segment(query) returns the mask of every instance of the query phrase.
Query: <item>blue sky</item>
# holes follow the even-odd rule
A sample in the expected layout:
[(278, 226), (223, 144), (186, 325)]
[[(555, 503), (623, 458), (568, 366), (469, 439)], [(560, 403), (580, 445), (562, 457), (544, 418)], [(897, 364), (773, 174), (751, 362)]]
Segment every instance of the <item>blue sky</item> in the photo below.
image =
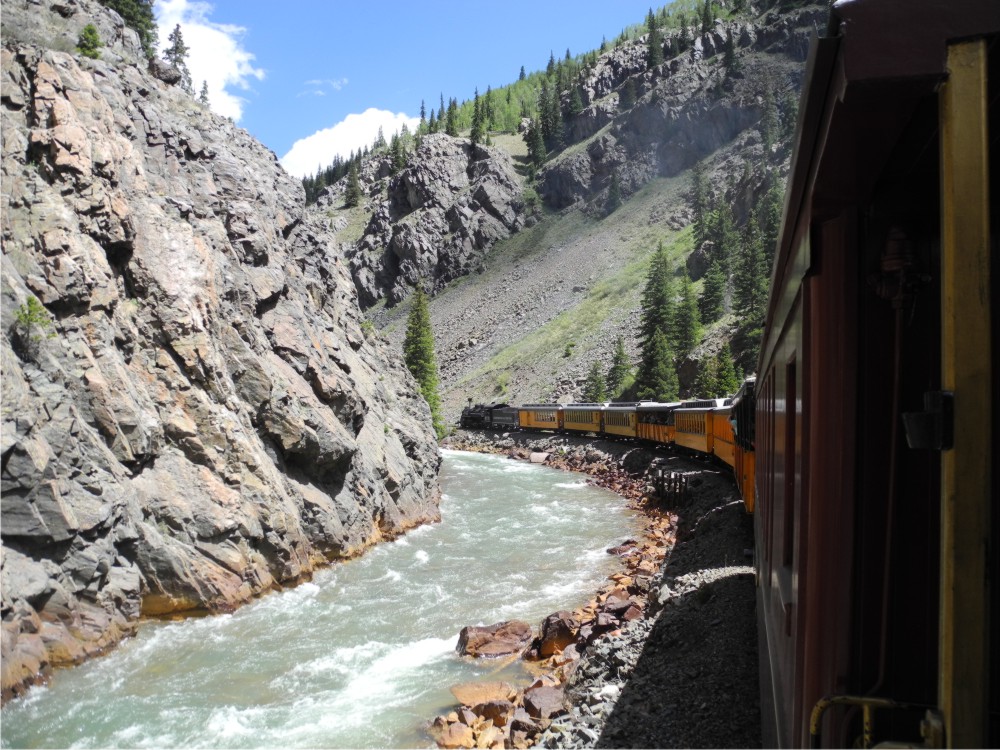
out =
[(188, 63), (197, 93), (207, 80), (212, 109), (231, 118), (274, 151), (293, 175), (301, 176), (331, 162), (335, 156), (372, 141), (380, 125), (387, 136), (419, 115), (420, 100), (437, 110), (440, 94), (460, 100), (516, 80), (522, 64), (528, 73), (545, 67), (551, 50), (560, 59), (569, 48), (573, 55), (599, 47), (603, 35), (610, 43), (625, 26), (642, 22), (649, 8), (663, 4), (640, 0), (506, 0), (492, 3), (448, 0), (409, 2), (361, 0), (155, 0), (162, 49), (169, 33), (178, 22), (190, 51)]

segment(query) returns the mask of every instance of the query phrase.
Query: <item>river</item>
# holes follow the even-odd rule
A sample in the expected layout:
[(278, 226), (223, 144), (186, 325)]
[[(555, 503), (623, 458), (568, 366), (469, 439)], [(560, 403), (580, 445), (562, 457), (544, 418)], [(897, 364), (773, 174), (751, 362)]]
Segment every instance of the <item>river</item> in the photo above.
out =
[(447, 687), (459, 681), (522, 676), (519, 665), (473, 664), (455, 655), (457, 636), (463, 626), (519, 618), (536, 625), (550, 612), (582, 605), (618, 563), (605, 549), (640, 531), (637, 517), (617, 495), (588, 485), (581, 476), (490, 455), (445, 451), (442, 472), (442, 522), (418, 528), (355, 559), (323, 569), (307, 584), (267, 595), (231, 614), (143, 624), (138, 634), (107, 656), (57, 673), (52, 681), (2, 709), (2, 747), (328, 747), (408, 747), (433, 745), (420, 726), (455, 703)]

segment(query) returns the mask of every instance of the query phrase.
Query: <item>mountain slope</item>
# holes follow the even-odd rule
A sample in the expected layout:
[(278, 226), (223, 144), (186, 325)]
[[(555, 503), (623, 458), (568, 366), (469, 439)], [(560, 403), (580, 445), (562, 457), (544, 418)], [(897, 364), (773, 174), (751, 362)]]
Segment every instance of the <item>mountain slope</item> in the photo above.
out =
[[(572, 142), (538, 171), (537, 186), (547, 208), (532, 213), (527, 200), (521, 202), (528, 214), (519, 233), (495, 240), (472, 274), (458, 280), (429, 275), (421, 281), (438, 291), (430, 303), (443, 379), (443, 404), (447, 418), (454, 422), (467, 400), (521, 402), (580, 399), (585, 375), (594, 357), (608, 365), (615, 336), (622, 335), (635, 361), (639, 297), (649, 256), (661, 240), (669, 247), (677, 274), (688, 273), (697, 281), (705, 270), (690, 233), (690, 167), (704, 161), (711, 201), (731, 205), (737, 222), (745, 223), (773, 179), (783, 180), (787, 170), (788, 146), (810, 33), (825, 14), (825, 6), (807, 2), (786, 12), (765, 11), (754, 17), (716, 23), (714, 31), (695, 38), (689, 50), (648, 71), (645, 37), (625, 43), (601, 56), (580, 85), (587, 106), (565, 126)], [(714, 355), (739, 332), (741, 322), (729, 313), (708, 328), (703, 342), (679, 367), (683, 394), (691, 393), (701, 357)], [(395, 346), (401, 341), (405, 303), (397, 307), (368, 311)], [(616, 176), (626, 199), (624, 205), (608, 215), (605, 208), (612, 175)], [(722, 50), (728, 37), (735, 39), (738, 72), (728, 71)], [(736, 346), (744, 370), (751, 371), (755, 363), (753, 348)], [(638, 93), (634, 106), (620, 101), (626, 87)]]

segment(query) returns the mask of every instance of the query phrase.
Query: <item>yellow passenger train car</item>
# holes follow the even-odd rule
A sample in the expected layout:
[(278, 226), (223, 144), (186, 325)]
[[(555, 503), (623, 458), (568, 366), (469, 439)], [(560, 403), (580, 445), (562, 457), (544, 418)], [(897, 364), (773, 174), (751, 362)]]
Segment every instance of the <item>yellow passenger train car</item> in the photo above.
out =
[(605, 407), (603, 411), (604, 424), (603, 433), (624, 437), (637, 437), (637, 403), (628, 403), (616, 404), (612, 403)]
[(676, 409), (682, 406), (682, 402), (661, 403), (657, 402), (642, 402), (636, 407), (637, 427), (637, 436), (642, 439), (665, 444), (673, 443), (675, 438), (675, 426), (674, 413)]
[(752, 376), (745, 380), (732, 401), (729, 420), (733, 428), (734, 444), (734, 473), (747, 513), (753, 513), (755, 508), (755, 413), (756, 409), (755, 394), (756, 378)]
[(714, 410), (725, 405), (725, 399), (706, 399), (684, 403), (683, 408), (677, 409), (674, 414), (675, 424), (675, 443), (683, 447), (709, 454), (713, 453), (714, 436), (712, 424)]
[(574, 431), (584, 433), (600, 433), (602, 426), (602, 413), (608, 404), (596, 403), (578, 403), (574, 404), (566, 404), (563, 408), (563, 428), (568, 431)]
[(727, 405), (710, 410), (710, 418), (712, 438), (712, 453), (729, 466), (735, 468), (736, 464), (735, 449), (735, 442), (732, 422), (730, 421), (731, 413), (731, 407)]
[(519, 407), (519, 422), (521, 428), (559, 431), (563, 428), (563, 416), (564, 406), (557, 404), (529, 404)]

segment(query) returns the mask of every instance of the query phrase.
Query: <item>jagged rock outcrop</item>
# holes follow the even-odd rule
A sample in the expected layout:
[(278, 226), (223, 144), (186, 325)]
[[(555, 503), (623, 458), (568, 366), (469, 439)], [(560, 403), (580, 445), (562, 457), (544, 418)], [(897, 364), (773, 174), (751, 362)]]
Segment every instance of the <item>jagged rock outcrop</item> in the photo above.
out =
[[(230, 609), (271, 588), (307, 578), (316, 567), (437, 517), (439, 456), (426, 404), (400, 359), (362, 324), (348, 263), (339, 255), (325, 216), (305, 211), (302, 186), (279, 167), (275, 156), (245, 133), (149, 73), (135, 34), (114, 14), (87, 0), (10, 0), (4, 4), (0, 122), (4, 147), (0, 172), (3, 187), (0, 363), (2, 367), (2, 687), (5, 700), (51, 666), (71, 663), (107, 649), (131, 632), (141, 614)], [(98, 61), (62, 51), (86, 23), (96, 23), (106, 44)], [(17, 320), (32, 295), (41, 301), (53, 322)]]
[[(517, 174), (510, 156), (504, 151), (481, 145), (473, 147), (469, 140), (441, 134), (427, 135), (404, 169), (390, 177), (385, 158), (373, 160), (362, 180), (372, 198), (369, 208), (372, 214), (360, 240), (346, 247), (362, 307), (369, 307), (384, 297), (391, 306), (404, 299), (419, 281), (437, 289), (451, 280), (476, 270), (488, 250), (499, 240), (508, 237), (524, 225), (521, 178)], [(344, 187), (343, 183), (320, 199), (319, 206), (340, 205)]]
[[(539, 176), (539, 192), (548, 205), (558, 209), (582, 202), (593, 202), (600, 209), (614, 173), (624, 193), (629, 195), (657, 176), (674, 176), (730, 142), (759, 122), (763, 114), (765, 88), (776, 96), (789, 87), (797, 91), (810, 38), (816, 23), (822, 23), (826, 9), (818, 4), (783, 14), (770, 13), (756, 23), (718, 21), (714, 30), (695, 38), (689, 49), (654, 69), (646, 70), (646, 38), (629, 42), (601, 57), (581, 85), (586, 108), (568, 124), (568, 133), (575, 142), (590, 139), (585, 148), (573, 149), (544, 167)], [(732, 38), (742, 71), (728, 76), (721, 60), (727, 38)], [(639, 99), (629, 108), (620, 107), (620, 90), (630, 78)], [(665, 37), (665, 45), (669, 50), (670, 36)]]

